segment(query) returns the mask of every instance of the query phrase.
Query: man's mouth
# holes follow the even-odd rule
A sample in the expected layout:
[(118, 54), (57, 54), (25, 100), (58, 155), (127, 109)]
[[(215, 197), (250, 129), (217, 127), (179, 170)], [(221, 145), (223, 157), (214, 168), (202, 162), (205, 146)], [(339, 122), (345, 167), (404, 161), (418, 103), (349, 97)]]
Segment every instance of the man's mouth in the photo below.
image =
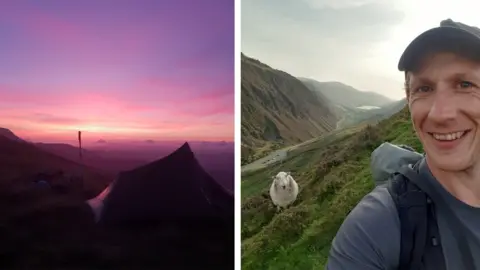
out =
[(461, 131), (446, 133), (434, 133), (428, 132), (433, 138), (439, 141), (454, 141), (459, 139), (463, 137), (471, 131), (472, 130), (463, 130), (465, 131)]

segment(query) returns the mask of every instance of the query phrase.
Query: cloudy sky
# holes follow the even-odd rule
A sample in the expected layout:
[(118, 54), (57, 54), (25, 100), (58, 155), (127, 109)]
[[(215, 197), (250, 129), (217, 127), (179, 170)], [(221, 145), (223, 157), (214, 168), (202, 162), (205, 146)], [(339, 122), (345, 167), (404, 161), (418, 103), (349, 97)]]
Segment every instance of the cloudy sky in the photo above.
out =
[(438, 1), (434, 0), (418, 1), (414, 0), (247, 0), (242, 0), (241, 8), (242, 16), (242, 52), (271, 66), (299, 77), (307, 77), (321, 81), (340, 81), (361, 90), (378, 92), (393, 99), (403, 98), (403, 74), (397, 70), (398, 61), (403, 51), (412, 39), (427, 29), (438, 26), (442, 20), (449, 18), (468, 24), (480, 26), (480, 18), (475, 0)]
[(0, 9), (0, 107), (0, 126), (12, 129), (18, 135), (32, 140), (65, 142), (76, 139), (76, 131), (82, 129), (85, 141), (112, 140), (220, 140), (233, 141), (234, 128), (234, 0), (171, 0), (167, 1), (145, 0), (132, 1), (116, 0), (95, 0), (73, 1), (49, 0), (38, 1), (30, 0), (23, 1), (5, 0)]

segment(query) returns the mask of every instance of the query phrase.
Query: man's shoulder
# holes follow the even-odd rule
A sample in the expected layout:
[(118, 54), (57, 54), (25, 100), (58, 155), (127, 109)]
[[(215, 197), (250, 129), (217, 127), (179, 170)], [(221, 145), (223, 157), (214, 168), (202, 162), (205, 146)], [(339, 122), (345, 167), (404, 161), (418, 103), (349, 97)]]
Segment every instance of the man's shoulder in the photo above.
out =
[(363, 197), (360, 201), (348, 215), (341, 226), (332, 244), (327, 269), (348, 269), (360, 265), (365, 265), (367, 269), (394, 269), (398, 264), (400, 249), (400, 222), (395, 204), (388, 190), (385, 186), (379, 186)]
[[(362, 198), (360, 201), (349, 214), (344, 221), (344, 226), (350, 227), (354, 226), (355, 227), (361, 226), (366, 232), (375, 232), (375, 229), (380, 228), (385, 231), (396, 230), (400, 231), (400, 221), (395, 203), (386, 186), (378, 186), (373, 190)], [(384, 227), (387, 223), (388, 224), (393, 226)]]
[(363, 210), (372, 210), (376, 212), (381, 209), (377, 214), (386, 213), (394, 214), (396, 217), (397, 213), (396, 206), (392, 197), (386, 185), (382, 185), (374, 188), (373, 190), (363, 197), (361, 201), (357, 204), (356, 208)]

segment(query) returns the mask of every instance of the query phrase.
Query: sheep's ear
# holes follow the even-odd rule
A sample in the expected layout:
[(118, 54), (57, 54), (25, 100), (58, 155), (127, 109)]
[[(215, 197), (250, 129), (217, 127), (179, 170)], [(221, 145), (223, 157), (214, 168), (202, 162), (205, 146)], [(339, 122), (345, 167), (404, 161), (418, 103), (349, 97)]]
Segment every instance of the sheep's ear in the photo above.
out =
[(286, 173), (289, 177), (291, 174), (291, 172), (286, 172)]

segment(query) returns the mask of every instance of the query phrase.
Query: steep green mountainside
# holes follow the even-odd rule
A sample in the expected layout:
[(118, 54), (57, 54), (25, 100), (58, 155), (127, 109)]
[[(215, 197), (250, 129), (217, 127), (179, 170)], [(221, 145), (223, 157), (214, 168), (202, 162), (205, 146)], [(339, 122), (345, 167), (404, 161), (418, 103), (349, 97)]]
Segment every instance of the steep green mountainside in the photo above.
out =
[(242, 164), (250, 162), (271, 150), (310, 139), (332, 130), (336, 127), (337, 118), (333, 110), (333, 106), (328, 101), (315, 94), (296, 78), (282, 71), (274, 69), (258, 61), (241, 54), (241, 106)]
[[(419, 151), (423, 150), (413, 131), (407, 107), (390, 118), (382, 121), (375, 126), (366, 125), (334, 132), (313, 143), (292, 151), (283, 163), (269, 167), (242, 177), (242, 269), (324, 269), (331, 243), (339, 227), (346, 216), (365, 194), (374, 188), (369, 165), (371, 152), (383, 142), (387, 141), (398, 144), (407, 144)], [(300, 188), (299, 196), (295, 204), (280, 213), (276, 213), (268, 194), (268, 189), (271, 183), (271, 176), (279, 171), (291, 171)]]
[(317, 93), (320, 93), (327, 98), (336, 105), (342, 107), (351, 109), (363, 106), (371, 106), (382, 107), (391, 103), (394, 101), (382, 95), (372, 92), (361, 91), (356, 89), (352, 87), (339, 82), (319, 82), (315, 80), (306, 78), (299, 78), (309, 89)]

